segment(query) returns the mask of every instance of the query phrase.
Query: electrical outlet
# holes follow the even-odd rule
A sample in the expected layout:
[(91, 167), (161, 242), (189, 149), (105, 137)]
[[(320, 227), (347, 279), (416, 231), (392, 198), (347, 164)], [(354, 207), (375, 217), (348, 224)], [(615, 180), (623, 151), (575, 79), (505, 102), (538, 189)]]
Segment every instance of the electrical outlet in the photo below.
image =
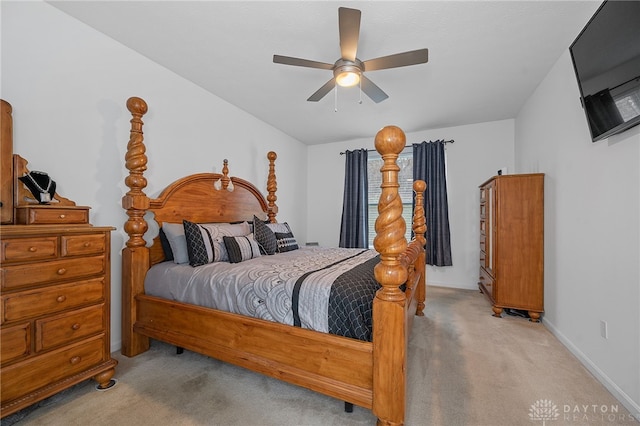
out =
[(601, 320), (600, 323), (600, 333), (602, 338), (607, 339), (608, 339), (608, 331), (607, 322), (603, 320)]

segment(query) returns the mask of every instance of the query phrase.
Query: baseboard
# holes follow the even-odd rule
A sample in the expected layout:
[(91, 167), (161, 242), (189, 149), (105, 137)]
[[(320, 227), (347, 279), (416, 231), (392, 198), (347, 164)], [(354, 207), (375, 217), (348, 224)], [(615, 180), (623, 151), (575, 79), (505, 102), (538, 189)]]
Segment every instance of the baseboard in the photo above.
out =
[(636, 421), (640, 421), (640, 405), (633, 400), (595, 364), (577, 347), (551, 323), (543, 317), (542, 322), (549, 331), (570, 351), (597, 380), (632, 414)]
[(449, 282), (427, 281), (426, 285), (427, 285), (428, 288), (430, 286), (447, 288), (463, 290), (478, 290), (479, 292), (478, 288), (477, 284), (476, 284), (472, 286), (464, 285), (459, 285), (453, 284), (453, 285)]

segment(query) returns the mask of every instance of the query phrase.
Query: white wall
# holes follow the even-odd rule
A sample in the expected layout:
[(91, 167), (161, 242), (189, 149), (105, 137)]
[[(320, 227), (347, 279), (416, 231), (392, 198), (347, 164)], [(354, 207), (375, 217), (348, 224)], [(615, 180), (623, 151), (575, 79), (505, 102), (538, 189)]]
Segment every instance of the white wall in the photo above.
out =
[(1, 97), (13, 105), (14, 152), (29, 160), (29, 169), (47, 171), (57, 183), (59, 193), (81, 205), (91, 206), (90, 219), (94, 225), (114, 226), (118, 229), (112, 234), (112, 310), (112, 350), (119, 350), (121, 342), (121, 253), (126, 235), (121, 229), (127, 217), (121, 207), (121, 198), (126, 191), (124, 159), (129, 133), (131, 116), (126, 107), (126, 100), (132, 96), (142, 97), (149, 104), (149, 112), (143, 117), (149, 169), (145, 174), (149, 183), (145, 192), (153, 197), (171, 181), (188, 173), (205, 172), (220, 172), (223, 158), (229, 159), (230, 175), (248, 179), (266, 192), (266, 180), (268, 169), (267, 152), (272, 149), (278, 153), (277, 161), (279, 218), (289, 222), (299, 238), (305, 241), (306, 206), (298, 201), (306, 198), (306, 146), (207, 92), (45, 3), (39, 2), (2, 2), (2, 54)]
[[(448, 195), (453, 267), (427, 267), (427, 284), (450, 287), (477, 289), (479, 261), (478, 247), (479, 235), (479, 185), (496, 174), (498, 169), (506, 167), (512, 171), (514, 166), (514, 120), (499, 121), (425, 131), (407, 134), (407, 144), (439, 139), (455, 139), (455, 143), (446, 145)], [(308, 147), (308, 197), (308, 241), (316, 241), (325, 246), (338, 246), (343, 199), (344, 177), (344, 157), (338, 153), (348, 149), (374, 148), (375, 133), (379, 128), (374, 128), (370, 138), (353, 140), (332, 144), (316, 145)]]
[[(516, 119), (516, 167), (519, 172), (545, 172), (545, 308), (544, 323), (631, 411), (640, 415), (640, 211), (640, 127), (592, 144), (581, 104), (568, 49), (527, 102)], [(608, 339), (600, 336), (600, 321), (607, 321)]]

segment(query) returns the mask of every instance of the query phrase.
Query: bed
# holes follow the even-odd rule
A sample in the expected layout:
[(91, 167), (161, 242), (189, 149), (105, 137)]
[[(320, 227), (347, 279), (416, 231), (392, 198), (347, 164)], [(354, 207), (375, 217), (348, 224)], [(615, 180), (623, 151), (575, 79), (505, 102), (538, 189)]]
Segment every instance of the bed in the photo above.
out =
[[(169, 263), (159, 235), (149, 245), (144, 237), (148, 229), (150, 217), (160, 226), (166, 224), (194, 223), (251, 223), (257, 232), (255, 218), (270, 224), (277, 224), (277, 185), (275, 169), (276, 152), (267, 153), (269, 168), (266, 197), (250, 182), (230, 175), (226, 160), (220, 173), (203, 173), (186, 176), (170, 184), (154, 200), (145, 194), (147, 161), (142, 118), (148, 108), (144, 99), (132, 97), (126, 103), (132, 115), (130, 137), (124, 162), (128, 172), (125, 183), (129, 189), (121, 201), (129, 220), (123, 226), (129, 237), (122, 252), (122, 354), (131, 357), (149, 349), (150, 339), (155, 339), (249, 369), (372, 410), (380, 425), (402, 425), (405, 417), (407, 374), (407, 347), (413, 316), (422, 316), (425, 305), (425, 219), (422, 207), (415, 208), (412, 229), (415, 236), (409, 244), (404, 237), (406, 225), (402, 217), (402, 201), (399, 195), (397, 156), (405, 146), (405, 136), (400, 128), (387, 126), (376, 135), (375, 145), (385, 162), (381, 170), (383, 182), (376, 223), (375, 251), (380, 255), (374, 259), (373, 272), (378, 288), (371, 304), (371, 331), (369, 339), (356, 338), (246, 315), (180, 301), (161, 293), (154, 295), (145, 293), (145, 278)], [(416, 206), (421, 206), (426, 185), (423, 181), (415, 181)], [(321, 249), (305, 250), (319, 257)], [(203, 270), (210, 265), (205, 265), (187, 268)]]

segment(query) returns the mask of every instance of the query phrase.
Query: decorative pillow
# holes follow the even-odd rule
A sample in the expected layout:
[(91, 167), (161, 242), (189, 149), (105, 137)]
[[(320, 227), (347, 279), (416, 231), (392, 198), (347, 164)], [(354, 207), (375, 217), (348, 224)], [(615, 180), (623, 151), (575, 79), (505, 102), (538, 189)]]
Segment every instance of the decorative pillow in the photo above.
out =
[(165, 261), (173, 261), (174, 259), (173, 253), (167, 237), (163, 229), (161, 227), (159, 230), (159, 237), (162, 248), (164, 253)]
[(166, 236), (173, 254), (173, 261), (177, 264), (189, 263), (189, 259), (187, 247), (187, 242), (185, 236), (183, 224), (180, 224), (164, 222), (162, 225), (162, 229)]
[(299, 247), (292, 233), (288, 232), (284, 233), (276, 232), (275, 234), (277, 242), (278, 252), (282, 253), (298, 249)]
[(277, 247), (277, 243), (274, 232), (261, 220), (255, 216), (254, 216), (253, 220), (254, 224), (254, 233), (255, 239), (258, 243), (263, 253), (268, 255), (272, 255), (276, 253)]
[(224, 236), (223, 238), (228, 254), (230, 263), (237, 263), (255, 258), (260, 257), (260, 247), (252, 234), (245, 236), (240, 236), (232, 237)]
[(195, 267), (214, 262), (228, 261), (229, 259), (223, 239), (224, 236), (243, 236), (249, 234), (249, 227), (248, 223), (244, 222), (236, 224), (222, 223), (216, 223), (198, 224), (184, 220), (183, 222), (189, 261), (190, 265)]
[(285, 223), (267, 223), (266, 226), (274, 232), (286, 233), (287, 232), (292, 232), (287, 222), (283, 222)]

